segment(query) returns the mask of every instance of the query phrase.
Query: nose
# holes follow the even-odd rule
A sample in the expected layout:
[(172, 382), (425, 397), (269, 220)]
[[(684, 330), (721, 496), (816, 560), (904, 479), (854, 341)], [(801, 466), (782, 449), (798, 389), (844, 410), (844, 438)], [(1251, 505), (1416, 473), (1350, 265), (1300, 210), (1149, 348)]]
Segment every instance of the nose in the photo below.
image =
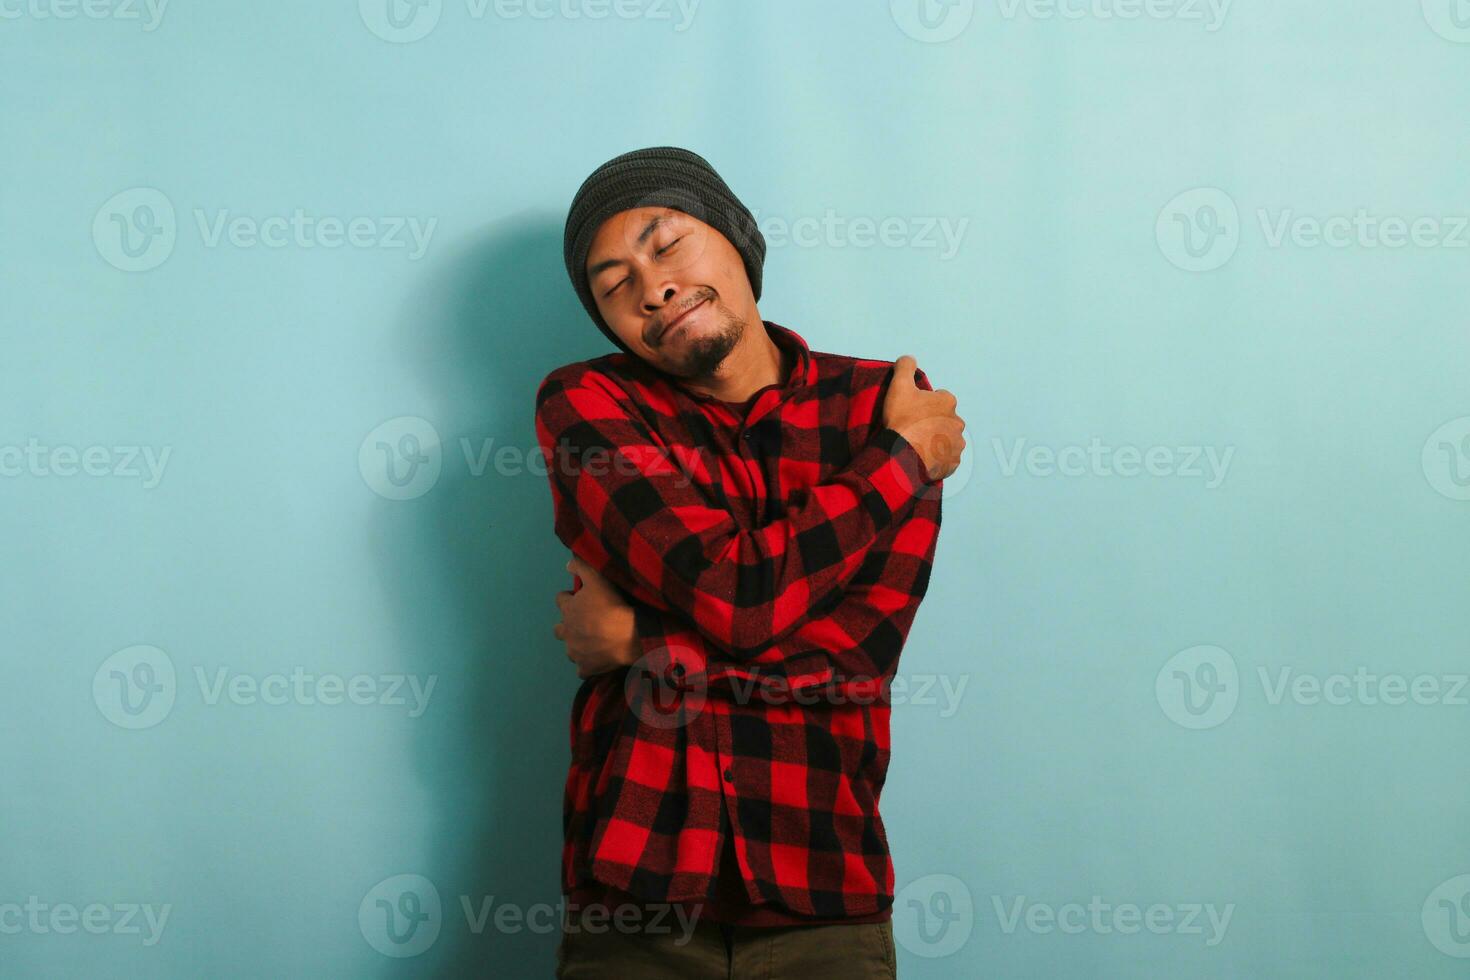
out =
[(677, 288), (674, 284), (666, 282), (656, 286), (651, 286), (645, 295), (643, 309), (646, 315), (651, 315), (666, 305), (677, 292)]

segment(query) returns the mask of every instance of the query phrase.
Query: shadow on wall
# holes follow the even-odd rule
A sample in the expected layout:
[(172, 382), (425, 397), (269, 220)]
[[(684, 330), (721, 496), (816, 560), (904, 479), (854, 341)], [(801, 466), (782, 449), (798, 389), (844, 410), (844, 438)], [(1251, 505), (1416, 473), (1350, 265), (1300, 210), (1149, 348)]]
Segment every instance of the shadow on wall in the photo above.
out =
[[(525, 466), (534, 446), (534, 394), (542, 378), (558, 365), (608, 353), (612, 348), (586, 316), (566, 278), (562, 252), (562, 217), (524, 213), (498, 222), (466, 249), (441, 261), (405, 311), (399, 338), (401, 359), (422, 381), (443, 447), (441, 476), (431, 490), (414, 500), (384, 501), (372, 533), (407, 672), (439, 675), (432, 706), (411, 730), (414, 744), (406, 756), (423, 783), (428, 839), (404, 842), (402, 855), (381, 855), (385, 874), (422, 873), (435, 884), (442, 904), (441, 931), (432, 946), (415, 958), (385, 961), (382, 976), (527, 977), (552, 975), (560, 918), (561, 802), (569, 760), (568, 715), (579, 681), (551, 629), (557, 618), (554, 592), (570, 587), (566, 550), (553, 534), (550, 491), (543, 471)], [(518, 906), (517, 929), (497, 929), (495, 915), (502, 905)], [(527, 927), (523, 913), (538, 902), (552, 905), (553, 913)], [(425, 870), (412, 867), (417, 854)]]

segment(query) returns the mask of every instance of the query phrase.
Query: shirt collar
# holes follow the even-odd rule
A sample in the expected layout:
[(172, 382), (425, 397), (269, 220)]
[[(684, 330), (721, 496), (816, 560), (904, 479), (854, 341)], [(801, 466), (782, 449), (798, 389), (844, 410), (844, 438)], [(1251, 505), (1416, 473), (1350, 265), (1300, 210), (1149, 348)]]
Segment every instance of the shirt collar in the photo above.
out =
[[(816, 383), (816, 368), (808, 346), (802, 337), (793, 330), (764, 319), (762, 323), (773, 343), (780, 349), (795, 353), (796, 359), (784, 383), (770, 385), (753, 393), (750, 400), (753, 405), (762, 394), (772, 390), (778, 390), (784, 395)], [(719, 402), (713, 396), (689, 388), (679, 378), (668, 378), (685, 395), (699, 402)]]

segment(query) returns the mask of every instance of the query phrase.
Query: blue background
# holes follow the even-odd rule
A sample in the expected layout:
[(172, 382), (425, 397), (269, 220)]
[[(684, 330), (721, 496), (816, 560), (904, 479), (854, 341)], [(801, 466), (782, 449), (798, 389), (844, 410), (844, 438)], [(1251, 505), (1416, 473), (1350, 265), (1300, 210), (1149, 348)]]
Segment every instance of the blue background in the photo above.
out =
[[(550, 976), (554, 934), (470, 923), (461, 905), (555, 903), (572, 670), (550, 631), (564, 574), (544, 477), (524, 471), (535, 385), (554, 366), (608, 351), (565, 281), (560, 230), (572, 192), (597, 163), (636, 146), (679, 144), (705, 155), (756, 214), (770, 242), (761, 312), (822, 349), (889, 359), (906, 352), (959, 399), (972, 450), (948, 489), (934, 581), (904, 653), (884, 809), (898, 877), (899, 966), (904, 977), (1460, 977), (1470, 955), (1470, 794), (1464, 678), (1470, 454), (1467, 318), (1470, 8), (1463, 0), (1235, 2), (1219, 20), (1204, 2), (960, 3), (704, 0), (687, 16), (673, 3), (564, 0), (531, 9), (446, 0), (386, 17), (384, 1), (260, 4), (173, 0), (156, 20), (141, 3), (8, 0), (0, 6), (0, 331), (0, 539), (6, 543), (0, 719), (0, 974), (7, 976)], [(434, 940), (412, 957), (383, 934), (377, 900), (403, 883), (441, 900)], [(264, 703), (248, 687), (294, 671), (364, 684), (362, 703), (323, 704), (319, 687)], [(1111, 911), (1071, 932), (1046, 923), (1095, 899), (1107, 905), (1165, 906), (1170, 927), (1123, 933)], [(1381, 689), (1332, 677), (1433, 677), (1438, 694), (1385, 705)], [(171, 909), (156, 943), (121, 926), (128, 903)], [(94, 905), (100, 934), (52, 929), (49, 908)], [(426, 706), (388, 703), (395, 674), (433, 683)], [(1190, 904), (1230, 910), (1227, 929), (1182, 925)], [(1386, 219), (1422, 224), (1420, 241), (1391, 247)], [(1153, 469), (1120, 474), (1121, 448), (1155, 452)], [(310, 230), (260, 242), (299, 211)], [(1342, 229), (1362, 209), (1385, 237)], [(1333, 245), (1310, 230), (1338, 217)]]

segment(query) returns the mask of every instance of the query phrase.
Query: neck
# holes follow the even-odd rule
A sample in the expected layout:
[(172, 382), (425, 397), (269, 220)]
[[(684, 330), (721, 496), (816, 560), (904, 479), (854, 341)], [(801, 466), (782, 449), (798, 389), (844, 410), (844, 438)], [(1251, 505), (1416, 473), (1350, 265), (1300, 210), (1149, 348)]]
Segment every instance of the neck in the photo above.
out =
[(725, 402), (741, 403), (766, 386), (781, 383), (789, 369), (790, 356), (774, 343), (765, 328), (762, 320), (758, 317), (750, 320), (740, 339), (713, 374), (704, 377), (685, 379), (685, 386)]

